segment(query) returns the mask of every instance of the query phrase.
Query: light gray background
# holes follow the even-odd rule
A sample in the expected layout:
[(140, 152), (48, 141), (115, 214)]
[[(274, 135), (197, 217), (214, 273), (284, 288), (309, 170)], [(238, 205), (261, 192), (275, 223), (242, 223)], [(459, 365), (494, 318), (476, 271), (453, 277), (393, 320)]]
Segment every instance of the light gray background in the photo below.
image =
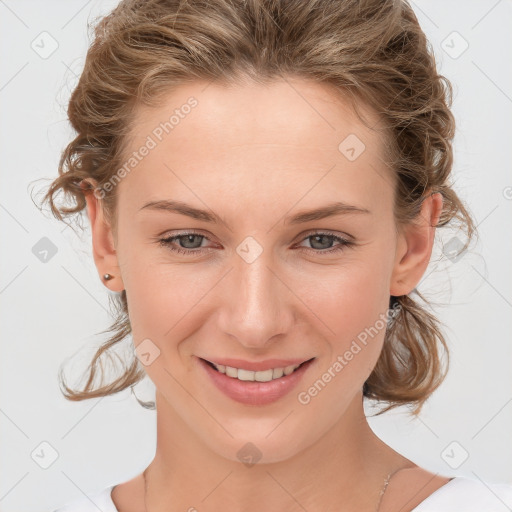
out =
[[(0, 80), (0, 146), (1, 164), (0, 217), (2, 238), (0, 290), (2, 332), (0, 432), (0, 511), (43, 511), (137, 475), (152, 459), (155, 447), (155, 412), (142, 409), (128, 391), (113, 397), (74, 403), (66, 401), (60, 394), (56, 377), (60, 364), (73, 357), (66, 367), (70, 383), (83, 370), (103, 337), (95, 335), (110, 325), (107, 290), (100, 281), (90, 252), (90, 231), (81, 239), (70, 229), (38, 211), (29, 196), (50, 182), (33, 180), (56, 177), (60, 152), (72, 137), (65, 115), (66, 102), (81, 70), (88, 44), (87, 21), (110, 10), (118, 1), (26, 1), (0, 0), (1, 73)], [(413, 2), (418, 18), (435, 50), (439, 70), (454, 83), (454, 111), (457, 121), (454, 178), (457, 190), (470, 207), (478, 224), (480, 243), (455, 263), (442, 253), (441, 242), (448, 243), (455, 234), (438, 232), (438, 247), (418, 290), (448, 306), (434, 308), (445, 325), (453, 362), (448, 378), (427, 404), (419, 419), (410, 419), (402, 409), (369, 421), (380, 438), (426, 469), (449, 476), (464, 475), (488, 481), (512, 481), (512, 328), (511, 229), (512, 191), (511, 154), (512, 74), (510, 69), (512, 2), (504, 0), (442, 1)], [(55, 243), (58, 252), (44, 264), (32, 251), (43, 236)], [(148, 399), (154, 397), (151, 381), (137, 387), (139, 396)], [(59, 456), (46, 470), (39, 465), (50, 463), (53, 449)], [(39, 55), (52, 49), (52, 37), (59, 45), (51, 55)], [(469, 47), (461, 54), (465, 40)]]

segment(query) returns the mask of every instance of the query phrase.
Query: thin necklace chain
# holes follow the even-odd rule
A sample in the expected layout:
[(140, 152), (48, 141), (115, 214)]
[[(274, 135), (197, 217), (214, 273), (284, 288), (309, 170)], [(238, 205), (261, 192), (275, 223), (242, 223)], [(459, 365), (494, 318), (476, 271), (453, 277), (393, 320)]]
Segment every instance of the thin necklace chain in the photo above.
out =
[(380, 492), (379, 499), (376, 507), (376, 511), (374, 512), (378, 512), (380, 509), (381, 502), (384, 494), (388, 486), (390, 479), (398, 472), (404, 469), (411, 468), (415, 466), (408, 465), (407, 466), (401, 467), (389, 473), (384, 483), (383, 489)]
[[(384, 485), (379, 494), (379, 497), (375, 511), (375, 512), (379, 512), (380, 507), (383, 496), (387, 489), (390, 480), (395, 474), (403, 469), (411, 468), (415, 466), (408, 465), (408, 466), (401, 467), (389, 473), (384, 481)], [(147, 478), (146, 474), (149, 466), (143, 471), (144, 487), (144, 498), (145, 512), (149, 512), (147, 505), (147, 499), (148, 489)]]

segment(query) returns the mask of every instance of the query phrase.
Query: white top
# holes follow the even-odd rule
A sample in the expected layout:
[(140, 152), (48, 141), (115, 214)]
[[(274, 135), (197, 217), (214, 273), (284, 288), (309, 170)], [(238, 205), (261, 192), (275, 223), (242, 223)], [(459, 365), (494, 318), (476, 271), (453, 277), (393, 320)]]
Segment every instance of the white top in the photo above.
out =
[[(512, 509), (512, 484), (500, 483), (484, 483), (479, 480), (461, 476), (453, 478), (447, 483), (439, 488), (416, 507), (411, 512), (501, 512)], [(118, 512), (111, 497), (111, 493), (115, 485), (111, 485), (100, 492), (88, 497), (82, 497), (67, 504), (53, 512), (104, 512)]]

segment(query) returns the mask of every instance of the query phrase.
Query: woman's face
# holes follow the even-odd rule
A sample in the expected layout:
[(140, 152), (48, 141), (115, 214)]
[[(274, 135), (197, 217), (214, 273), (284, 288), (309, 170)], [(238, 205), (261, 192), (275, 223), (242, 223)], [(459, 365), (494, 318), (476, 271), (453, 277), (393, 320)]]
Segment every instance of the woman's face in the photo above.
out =
[[(399, 295), (413, 289), (428, 262), (429, 250), (406, 266), (407, 240), (397, 235), (393, 215), (393, 179), (385, 164), (381, 132), (367, 129), (345, 105), (321, 85), (292, 79), (267, 86), (250, 84), (227, 88), (219, 84), (193, 83), (174, 90), (160, 108), (142, 107), (138, 110), (128, 148), (124, 178), (115, 186), (118, 196), (116, 253), (118, 290), (126, 289), (134, 342), (147, 373), (157, 387), (159, 412), (176, 424), (177, 419), (213, 451), (233, 460), (240, 459), (239, 450), (249, 442), (256, 446), (264, 462), (284, 460), (316, 442), (343, 419), (361, 415), (362, 387), (376, 363), (383, 344), (390, 294)], [(289, 376), (261, 384), (228, 377), (202, 363), (200, 358), (211, 361), (242, 360), (232, 367), (250, 369), (250, 363), (281, 359), (258, 366), (260, 371), (313, 360)], [(307, 213), (342, 203), (351, 206), (332, 215)], [(259, 379), (280, 374), (279, 370), (259, 374)], [(253, 377), (241, 371), (242, 378)]]

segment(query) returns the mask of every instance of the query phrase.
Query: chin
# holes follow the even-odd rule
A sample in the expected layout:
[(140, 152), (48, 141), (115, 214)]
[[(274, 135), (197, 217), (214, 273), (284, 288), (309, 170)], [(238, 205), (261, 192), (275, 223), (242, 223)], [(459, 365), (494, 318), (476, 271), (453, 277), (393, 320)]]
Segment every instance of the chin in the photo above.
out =
[(309, 415), (304, 416), (305, 411), (296, 406), (283, 408), (279, 414), (249, 419), (245, 417), (232, 418), (228, 421), (225, 419), (221, 422), (228, 432), (222, 429), (196, 431), (202, 441), (211, 451), (228, 460), (244, 464), (249, 467), (255, 464), (270, 464), (282, 462), (291, 459), (318, 442), (333, 425), (333, 418), (327, 417), (310, 418)]
[[(235, 439), (224, 440), (224, 443), (212, 443), (212, 439), (208, 438), (208, 444), (211, 450), (220, 456), (233, 462), (241, 463), (247, 467), (251, 467), (256, 464), (270, 464), (282, 462), (292, 458), (304, 449), (301, 445), (301, 440), (293, 441), (289, 438), (286, 440), (278, 436), (272, 441), (260, 432), (255, 432), (253, 436), (247, 434)], [(305, 438), (302, 442), (307, 445)]]

